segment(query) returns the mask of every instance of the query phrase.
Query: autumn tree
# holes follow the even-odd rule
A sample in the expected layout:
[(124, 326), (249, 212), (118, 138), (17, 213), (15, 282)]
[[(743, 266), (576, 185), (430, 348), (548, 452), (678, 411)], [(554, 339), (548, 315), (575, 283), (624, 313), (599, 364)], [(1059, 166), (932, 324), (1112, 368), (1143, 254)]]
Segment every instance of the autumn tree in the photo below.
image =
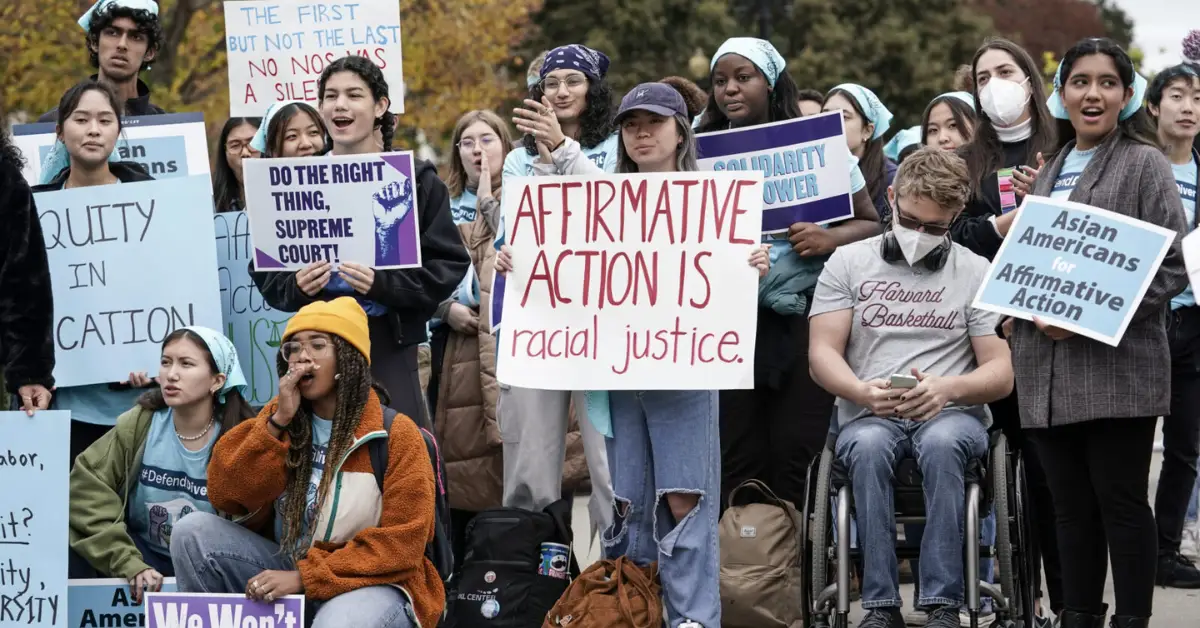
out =
[(974, 0), (975, 7), (991, 17), (998, 33), (1019, 43), (1035, 56), (1045, 52), (1060, 57), (1079, 40), (1090, 37), (1110, 37), (1128, 48), (1132, 41), (1132, 23), (1123, 11), (1107, 0)]

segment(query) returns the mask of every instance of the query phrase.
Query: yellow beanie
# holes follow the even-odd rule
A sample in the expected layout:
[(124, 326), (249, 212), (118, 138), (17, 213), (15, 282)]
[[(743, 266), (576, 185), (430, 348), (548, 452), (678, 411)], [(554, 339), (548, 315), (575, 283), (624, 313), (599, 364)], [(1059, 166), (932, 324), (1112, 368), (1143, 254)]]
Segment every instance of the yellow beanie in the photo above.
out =
[(338, 336), (360, 351), (370, 365), (371, 347), (367, 315), (357, 301), (350, 297), (340, 297), (330, 301), (320, 301), (304, 306), (289, 320), (284, 333), (284, 340), (299, 332), (306, 331), (322, 332)]

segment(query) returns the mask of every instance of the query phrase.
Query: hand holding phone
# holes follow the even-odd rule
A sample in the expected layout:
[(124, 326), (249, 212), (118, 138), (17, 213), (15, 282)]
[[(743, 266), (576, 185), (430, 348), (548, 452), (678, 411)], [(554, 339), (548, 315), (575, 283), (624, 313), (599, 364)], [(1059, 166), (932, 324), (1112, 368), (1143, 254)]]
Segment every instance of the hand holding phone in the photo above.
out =
[(893, 374), (890, 378), (891, 387), (894, 389), (911, 389), (916, 387), (919, 383), (916, 377), (909, 375), (897, 374)]

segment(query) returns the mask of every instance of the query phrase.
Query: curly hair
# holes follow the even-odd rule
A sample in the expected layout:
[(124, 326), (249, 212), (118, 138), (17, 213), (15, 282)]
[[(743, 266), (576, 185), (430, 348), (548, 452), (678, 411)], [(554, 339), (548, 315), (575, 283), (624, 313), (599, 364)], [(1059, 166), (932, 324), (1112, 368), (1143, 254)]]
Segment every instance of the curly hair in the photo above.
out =
[[(286, 462), (287, 478), (282, 510), (276, 513), (282, 524), (281, 553), (298, 560), (306, 555), (314, 531), (306, 528), (307, 501), (308, 489), (312, 474), (312, 406), (307, 400), (302, 400), (297, 412), (286, 428), (290, 439)], [(336, 371), (339, 376), (335, 382), (336, 401), (330, 438), (327, 448), (326, 460), (341, 460), (353, 442), (372, 389), (376, 390), (383, 405), (391, 402), (383, 387), (374, 382), (366, 357), (341, 337), (333, 336), (332, 343), (336, 357)], [(330, 482), (334, 474), (332, 468), (327, 466), (318, 490), (315, 511), (319, 513), (328, 494)], [(277, 357), (277, 372), (281, 378), (289, 370), (287, 362), (280, 353)]]
[[(217, 438), (218, 440), (243, 421), (253, 417), (257, 414), (240, 393), (236, 390), (230, 390), (225, 395), (224, 402), (220, 401), (217, 394), (213, 394), (213, 419), (222, 426)], [(180, 328), (168, 335), (161, 344), (164, 350), (175, 342), (183, 340), (190, 341), (202, 350), (207, 359), (207, 365), (212, 373), (218, 373), (219, 369), (207, 344), (201, 336), (186, 328)], [(161, 388), (155, 387), (140, 395), (137, 401), (137, 405), (152, 412), (164, 409), (167, 407)]]
[[(603, 79), (596, 81), (588, 77), (588, 88), (585, 99), (585, 107), (579, 118), (580, 134), (578, 141), (584, 148), (591, 149), (603, 143), (615, 130), (613, 119), (614, 115), (611, 88), (607, 81)], [(530, 156), (538, 153), (535, 138), (529, 134), (522, 137), (522, 144)], [(540, 103), (545, 94), (540, 81), (530, 88), (529, 98)]]
[[(19, 149), (17, 148), (8, 132), (4, 129), (0, 127), (0, 166), (11, 166), (19, 171), (24, 168), (25, 162), (23, 155)], [(4, 119), (3, 112), (0, 110), (0, 120)]]
[[(376, 102), (385, 99), (391, 101), (389, 86), (380, 68), (371, 61), (365, 57), (352, 55), (338, 59), (327, 66), (318, 79), (318, 99), (323, 101), (328, 79), (334, 74), (341, 72), (350, 72), (359, 76), (366, 84), (370, 90)], [(375, 126), (380, 129), (383, 142), (383, 151), (389, 153), (392, 149), (397, 117), (389, 111), (385, 111), (382, 116), (375, 120)]]
[(679, 92), (683, 98), (690, 118), (694, 118), (702, 113), (706, 104), (706, 100), (707, 96), (703, 89), (690, 80), (679, 76), (670, 76), (662, 79), (661, 82), (671, 86)]
[[(156, 51), (160, 48), (164, 40), (164, 34), (157, 16), (143, 9), (131, 9), (114, 3), (108, 5), (95, 13), (92, 18), (86, 36), (90, 58), (90, 62), (93, 67), (99, 68), (99, 39), (104, 30), (112, 26), (117, 19), (128, 18), (134, 22), (137, 31), (147, 38), (147, 52)], [(139, 71), (149, 70), (151, 63), (143, 60)]]

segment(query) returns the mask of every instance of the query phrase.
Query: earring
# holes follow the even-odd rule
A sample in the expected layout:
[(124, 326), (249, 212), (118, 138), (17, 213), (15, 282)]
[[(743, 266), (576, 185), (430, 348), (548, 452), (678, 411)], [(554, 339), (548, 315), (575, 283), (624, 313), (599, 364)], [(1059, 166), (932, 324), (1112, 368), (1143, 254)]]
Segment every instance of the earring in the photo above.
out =
[(334, 377), (335, 381), (336, 381), (340, 380), (341, 376), (340, 372), (339, 374), (335, 374)]

